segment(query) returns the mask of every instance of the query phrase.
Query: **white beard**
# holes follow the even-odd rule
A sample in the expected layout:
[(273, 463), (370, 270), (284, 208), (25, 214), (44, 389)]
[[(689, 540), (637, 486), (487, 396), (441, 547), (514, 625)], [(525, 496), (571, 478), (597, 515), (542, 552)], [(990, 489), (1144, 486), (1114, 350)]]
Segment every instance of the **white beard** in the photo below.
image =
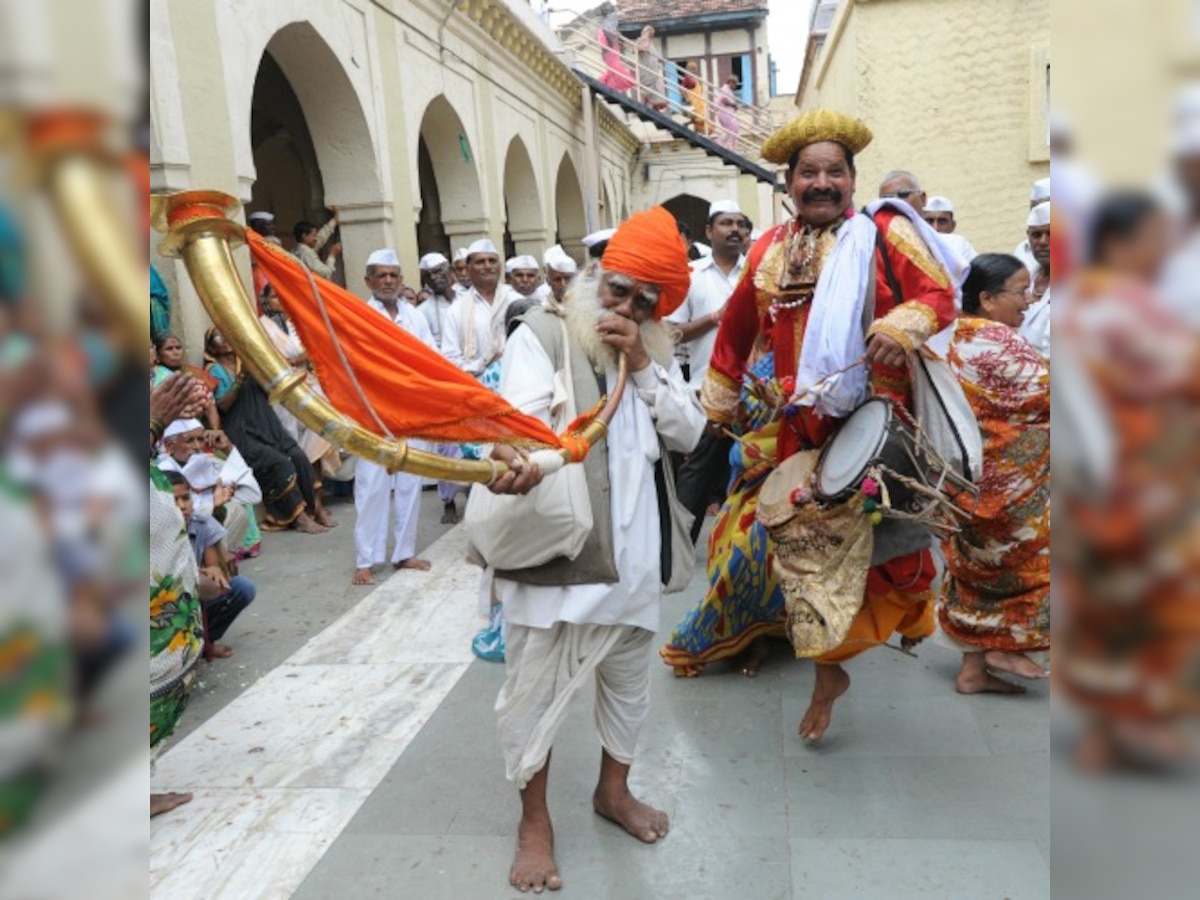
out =
[[(603, 271), (597, 267), (594, 272), (588, 271), (573, 280), (565, 293), (562, 306), (569, 335), (584, 352), (596, 371), (601, 372), (610, 366), (617, 367), (619, 353), (616, 349), (602, 341), (595, 327), (602, 317), (616, 314), (604, 309), (599, 297), (598, 288)], [(660, 322), (648, 319), (639, 326), (643, 347), (654, 362), (669, 368), (673, 357), (677, 331)]]

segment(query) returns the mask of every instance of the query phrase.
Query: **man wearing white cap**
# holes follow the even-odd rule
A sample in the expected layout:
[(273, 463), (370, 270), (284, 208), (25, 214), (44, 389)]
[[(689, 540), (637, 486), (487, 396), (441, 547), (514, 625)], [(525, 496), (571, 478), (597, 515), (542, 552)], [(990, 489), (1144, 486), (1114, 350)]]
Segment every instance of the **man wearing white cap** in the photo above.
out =
[(1050, 358), (1050, 268), (1051, 264), (1050, 237), (1051, 205), (1045, 201), (1031, 210), (1027, 220), (1027, 239), (1038, 268), (1033, 274), (1031, 290), (1032, 302), (1027, 308), (1019, 332), (1046, 358)]
[[(743, 272), (751, 225), (735, 201), (724, 200), (711, 203), (705, 234), (713, 252), (690, 263), (691, 285), (684, 303), (665, 320), (678, 328), (680, 345), (686, 348), (689, 365), (689, 386), (698, 395), (704, 383), (719, 323), (727, 301)], [(728, 460), (730, 439), (724, 436), (706, 433), (679, 471), (677, 490), (680, 502), (693, 513), (692, 540), (696, 541), (703, 525), (705, 511), (711, 499), (722, 499), (729, 476)]]
[(521, 255), (510, 258), (506, 263), (506, 272), (509, 286), (518, 294), (524, 297), (532, 297), (537, 289), (539, 273), (537, 261), (532, 255)]
[[(395, 543), (392, 560), (395, 569), (429, 570), (431, 563), (415, 555), (421, 484), (420, 477), (402, 472), (390, 473), (382, 466), (361, 458), (356, 461), (354, 496), (356, 509), (355, 538), (356, 568), (351, 583), (358, 585), (374, 584), (372, 567), (383, 563), (387, 556), (388, 518), (389, 501), (392, 497)], [(370, 308), (430, 346), (436, 348), (433, 336), (424, 316), (401, 298), (403, 279), (399, 260), (394, 250), (387, 248), (372, 252), (367, 260), (365, 281), (373, 296), (367, 301)]]
[[(441, 253), (424, 254), (419, 261), (421, 284), (429, 293), (429, 297), (417, 307), (424, 316), (432, 334), (437, 348), (445, 355), (445, 335), (451, 309), (459, 294), (458, 287), (450, 262)], [(443, 506), (442, 524), (456, 524), (459, 520), (455, 497), (466, 490), (466, 486), (456, 482), (442, 480), (438, 482), (438, 494)], [(456, 444), (442, 444), (437, 446), (437, 452), (444, 456), (456, 458), (461, 457), (461, 448)]]
[(470, 288), (470, 280), (467, 266), (468, 248), (460, 248), (455, 251), (453, 258), (452, 266), (455, 278), (454, 285), (456, 293), (467, 292)]
[(602, 257), (607, 246), (607, 242), (615, 234), (616, 228), (605, 228), (589, 234), (581, 239), (581, 243), (588, 251), (589, 258), (593, 260), (598, 260)]
[(515, 293), (500, 281), (501, 261), (495, 246), (491, 240), (484, 238), (472, 243), (468, 249), (467, 265), (471, 288), (456, 300), (451, 311), (443, 341), (444, 353), (447, 359), (478, 379), (487, 387), (494, 390), (499, 386), (499, 361), (505, 345), (505, 315)]
[(261, 488), (252, 471), (236, 447), (232, 447), (224, 460), (205, 450), (205, 427), (198, 419), (178, 419), (166, 427), (163, 441), (164, 451), (155, 462), (161, 471), (176, 471), (184, 476), (191, 487), (195, 511), (215, 518), (226, 531), (226, 545), (234, 555), (243, 550), (252, 519), (252, 507), (263, 500)]
[(958, 263), (960, 272), (964, 278), (971, 261), (979, 254), (966, 238), (955, 233), (957, 225), (953, 203), (947, 197), (936, 195), (927, 199), (923, 213), (923, 217), (938, 234), (942, 245), (951, 259)]
[(274, 222), (276, 217), (271, 212), (258, 210), (250, 213), (247, 218), (250, 228), (263, 237), (277, 244), (281, 243), (276, 234)]
[(563, 302), (566, 290), (571, 280), (578, 273), (578, 267), (574, 259), (567, 255), (560, 245), (556, 244), (547, 249), (543, 257), (545, 276), (545, 283), (538, 288), (534, 295), (544, 303), (550, 303), (557, 306)]
[[(1031, 210), (1039, 205), (1050, 201), (1051, 178), (1042, 178), (1033, 184), (1030, 195), (1030, 206)], [(1032, 277), (1036, 275), (1039, 266), (1034, 256), (1030, 242), (1026, 239), (1017, 245), (1013, 254), (1024, 262)]]

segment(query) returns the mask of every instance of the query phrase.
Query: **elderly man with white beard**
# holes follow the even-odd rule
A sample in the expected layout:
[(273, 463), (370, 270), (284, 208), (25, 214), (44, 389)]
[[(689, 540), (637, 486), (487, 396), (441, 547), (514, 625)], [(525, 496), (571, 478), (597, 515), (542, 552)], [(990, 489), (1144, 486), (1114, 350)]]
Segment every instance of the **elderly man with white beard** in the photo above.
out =
[[(599, 780), (593, 796), (594, 810), (640, 840), (651, 844), (668, 834), (668, 816), (632, 796), (627, 782), (638, 736), (649, 706), (650, 645), (660, 617), (660, 602), (666, 566), (692, 565), (692, 559), (663, 563), (676, 508), (669, 503), (667, 451), (690, 452), (701, 436), (705, 416), (674, 360), (671, 337), (659, 320), (683, 302), (691, 282), (686, 253), (673, 217), (661, 206), (628, 219), (610, 241), (599, 268), (578, 277), (567, 291), (561, 310), (540, 307), (530, 310), (507, 344), (500, 391), (517, 408), (550, 423), (556, 371), (568, 365), (577, 410), (590, 409), (602, 391), (612, 392), (623, 354), (630, 379), (609, 427), (605, 442), (592, 449), (584, 463), (594, 526), (576, 560), (559, 558), (538, 567), (494, 573), (494, 591), (503, 603), (508, 621), (507, 678), (495, 705), (508, 778), (521, 789), (522, 813), (510, 883), (521, 891), (561, 888), (546, 797), (551, 745), (572, 697), (595, 677), (595, 719), (602, 747)], [(541, 471), (510, 447), (500, 446), (492, 456), (516, 467), (491, 486), (498, 493), (525, 492), (541, 481)], [(557, 316), (565, 316), (566, 338)]]

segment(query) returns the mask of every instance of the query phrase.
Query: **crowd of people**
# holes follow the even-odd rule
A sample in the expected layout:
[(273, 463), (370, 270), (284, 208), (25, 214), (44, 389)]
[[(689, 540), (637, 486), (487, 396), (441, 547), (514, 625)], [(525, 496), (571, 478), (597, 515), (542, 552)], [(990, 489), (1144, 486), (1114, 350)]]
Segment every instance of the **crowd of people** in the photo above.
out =
[[(659, 626), (661, 595), (690, 574), (704, 520), (714, 518), (706, 549), (707, 590), (660, 647), (660, 656), (679, 676), (695, 676), (722, 660), (753, 679), (780, 638), (815, 663), (814, 693), (797, 729), (803, 741), (821, 741), (850, 682), (847, 661), (898, 636), (902, 653), (931, 637), (962, 655), (957, 692), (1023, 694), (1019, 679), (1046, 679), (1050, 634), (1050, 292), (1062, 284), (1062, 267), (1091, 272), (1088, 291), (1127, 291), (1144, 310), (1142, 327), (1162, 336), (1182, 309), (1195, 310), (1195, 289), (1172, 310), (1146, 298), (1168, 263), (1167, 210), (1150, 194), (1091, 195), (1086, 228), (1065, 247), (1052, 237), (1052, 181), (1033, 183), (1027, 219), (1011, 223), (1016, 249), (978, 252), (958, 228), (953, 200), (927, 194), (914, 172), (896, 169), (882, 178), (877, 198), (858, 209), (856, 158), (873, 139), (866, 124), (819, 108), (781, 127), (763, 147), (764, 159), (783, 166), (795, 215), (752, 240), (753, 224), (733, 200), (712, 202), (705, 231), (708, 252), (690, 262), (680, 223), (659, 206), (584, 240), (589, 259), (581, 266), (556, 244), (539, 260), (523, 253), (505, 260), (486, 236), (448, 256), (428, 251), (417, 262), (421, 290), (408, 290), (398, 253), (381, 247), (366, 259), (364, 314), (389, 320), (520, 410), (548, 425), (614, 397), (604, 441), (583, 462), (591, 524), (581, 553), (517, 566), (484, 564), (480, 598), (490, 620), (471, 645), (478, 656), (507, 665), (496, 707), (507, 775), (520, 791), (522, 813), (510, 883), (522, 891), (560, 888), (546, 795), (551, 749), (570, 699), (593, 682), (602, 757), (593, 806), (641, 841), (656, 842), (668, 832), (667, 816), (631, 795), (627, 778), (648, 705), (652, 643)], [(182, 709), (194, 660), (233, 652), (219, 641), (256, 589), (237, 573), (237, 560), (260, 552), (259, 526), (319, 533), (336, 524), (321, 504), (321, 471), (341, 461), (271, 404), (222, 335), (213, 329), (204, 340), (205, 369), (188, 370), (179, 340), (158, 334), (152, 351), (151, 442), (163, 491), (152, 492), (152, 624), (154, 669), (152, 743), (165, 738)], [(884, 399), (888, 416), (917, 427), (931, 390), (978, 434), (964, 444), (959, 474), (972, 489), (925, 486), (954, 510), (953, 527), (891, 504), (887, 496), (906, 484), (873, 456), (826, 459), (845, 422)], [(358, 459), (355, 470), (355, 584), (372, 584), (378, 565), (429, 571), (415, 549), (421, 478)], [(425, 446), (444, 456), (491, 459), (507, 468), (482, 491), (519, 496), (558, 485), (523, 449), (502, 443)], [(1135, 747), (1173, 750), (1169, 728), (1118, 729), (1102, 724), (1081, 752), (1086, 763), (1101, 766)], [(256, 283), (264, 324), (282, 354), (313, 380), (304, 348), (267, 282)], [(1200, 207), (1199, 144), (1180, 150), (1180, 183), (1194, 220)], [(302, 222), (295, 227), (299, 260), (323, 279), (317, 248), (331, 237)], [(1086, 550), (1135, 543), (1136, 525), (1086, 530), (1077, 541)], [(458, 522), (460, 483), (440, 482), (443, 523)], [(823, 492), (823, 471), (841, 466), (849, 473), (838, 492)], [(941, 394), (919, 377), (930, 366), (943, 373)], [(1077, 612), (1076, 633), (1105, 628)], [(1135, 348), (1121, 347), (1131, 368), (1146, 364)], [(188, 546), (166, 524), (180, 513)], [(187, 798), (155, 798), (152, 815)], [(271, 220), (258, 212), (250, 220), (265, 234)], [(1097, 693), (1080, 677), (1079, 693)]]

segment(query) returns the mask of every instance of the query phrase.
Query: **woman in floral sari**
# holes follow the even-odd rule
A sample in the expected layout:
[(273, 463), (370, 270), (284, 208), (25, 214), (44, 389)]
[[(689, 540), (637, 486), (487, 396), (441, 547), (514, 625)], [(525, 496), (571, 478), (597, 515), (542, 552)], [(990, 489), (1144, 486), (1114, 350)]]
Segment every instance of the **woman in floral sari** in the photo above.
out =
[(1045, 677), (1044, 671), (1025, 653), (1049, 650), (1050, 520), (1049, 504), (1050, 408), (1048, 362), (1017, 332), (1029, 303), (1029, 274), (1019, 259), (1003, 254), (983, 254), (974, 260), (963, 286), (963, 313), (956, 323), (948, 358), (978, 421), (984, 441), (983, 468), (973, 517), (944, 547), (947, 566), (938, 613), (942, 632), (963, 651), (963, 664), (955, 682), (959, 692), (1024, 692), (1024, 688), (995, 676), (997, 670), (1029, 678)]

